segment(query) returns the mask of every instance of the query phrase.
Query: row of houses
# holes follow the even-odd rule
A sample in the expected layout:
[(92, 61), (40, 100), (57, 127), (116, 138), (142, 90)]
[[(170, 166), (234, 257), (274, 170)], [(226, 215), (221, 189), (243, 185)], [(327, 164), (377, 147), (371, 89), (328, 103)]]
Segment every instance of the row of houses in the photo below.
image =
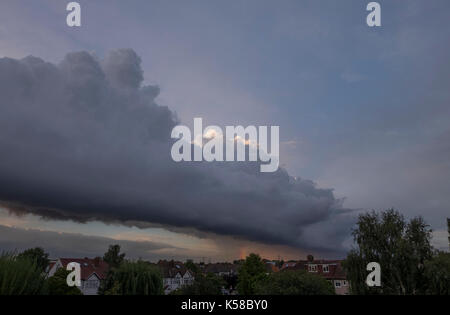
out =
[(336, 294), (343, 295), (349, 294), (350, 285), (347, 279), (346, 274), (342, 266), (342, 260), (315, 260), (311, 255), (308, 260), (291, 261), (284, 263), (280, 269), (280, 271), (295, 270), (304, 270), (308, 272), (322, 276), (333, 284)]
[[(102, 281), (106, 279), (109, 267), (107, 263), (98, 257), (92, 259), (86, 257), (84, 258), (60, 258), (51, 261), (47, 269), (47, 276), (50, 277), (54, 275), (56, 271), (60, 268), (66, 269), (69, 263), (74, 262), (79, 264), (81, 273), (80, 275), (81, 285), (79, 288), (84, 295), (97, 295)], [(194, 276), (192, 272), (188, 270), (182, 262), (161, 260), (155, 265), (160, 268), (163, 276), (163, 283), (165, 295), (185, 285), (191, 285), (194, 281)]]
[[(349, 283), (346, 278), (346, 275), (343, 269), (341, 260), (316, 260), (311, 256), (306, 260), (290, 261), (283, 264), (279, 268), (277, 261), (264, 260), (266, 267), (268, 273), (275, 272), (281, 272), (291, 270), (302, 270), (319, 275), (330, 281), (333, 285), (337, 294), (349, 294)], [(48, 268), (48, 276), (52, 276), (60, 268), (66, 268), (70, 262), (75, 262), (81, 265), (81, 285), (80, 289), (84, 295), (93, 295), (97, 294), (101, 282), (106, 278), (109, 265), (98, 257), (93, 259), (87, 258), (60, 258), (51, 262)], [(167, 294), (184, 286), (193, 284), (196, 276), (187, 268), (183, 262), (171, 260), (161, 260), (155, 265), (160, 268), (163, 278), (164, 293)], [(201, 273), (212, 273), (223, 277), (225, 276), (230, 277), (237, 276), (240, 265), (231, 263), (212, 263), (208, 264), (196, 264)], [(233, 292), (233, 288), (224, 288), (223, 291), (226, 294)]]

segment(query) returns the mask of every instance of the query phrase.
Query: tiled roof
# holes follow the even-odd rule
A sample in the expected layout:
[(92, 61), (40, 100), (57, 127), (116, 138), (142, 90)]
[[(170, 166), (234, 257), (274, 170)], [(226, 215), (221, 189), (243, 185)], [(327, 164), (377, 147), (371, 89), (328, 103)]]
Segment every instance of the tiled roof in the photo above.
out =
[(170, 260), (172, 261), (160, 260), (157, 264), (157, 266), (161, 269), (163, 276), (163, 278), (174, 278), (178, 272), (183, 277), (188, 270), (187, 269), (182, 262), (176, 261)]
[[(291, 264), (290, 266), (283, 266), (282, 271), (295, 270), (302, 270), (309, 271), (309, 265), (316, 265), (316, 271), (311, 273), (320, 275), (329, 280), (336, 279), (346, 279), (346, 274), (342, 267), (342, 260), (314, 260), (310, 261), (299, 261), (295, 263), (295, 265)], [(328, 272), (323, 271), (323, 265), (328, 265)]]
[(98, 277), (98, 278), (102, 280), (106, 278), (109, 267), (109, 265), (100, 258), (88, 259), (90, 258), (59, 258), (64, 268), (66, 268), (67, 264), (74, 262), (80, 264), (81, 272), (81, 280), (87, 280), (91, 275), (95, 273)]

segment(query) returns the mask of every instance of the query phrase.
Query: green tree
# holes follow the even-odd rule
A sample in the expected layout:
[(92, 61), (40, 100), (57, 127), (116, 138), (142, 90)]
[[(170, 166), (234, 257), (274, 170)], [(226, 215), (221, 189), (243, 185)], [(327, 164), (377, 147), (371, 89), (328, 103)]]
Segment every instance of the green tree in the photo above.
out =
[(67, 276), (72, 272), (60, 267), (54, 274), (53, 276), (48, 278), (47, 283), (48, 281), (48, 295), (83, 295), (79, 288), (75, 286), (71, 287), (67, 285)]
[(199, 273), (200, 271), (199, 267), (191, 260), (187, 260), (185, 264), (184, 264), (186, 268), (190, 271), (195, 275)]
[(297, 271), (285, 271), (274, 273), (272, 273), (265, 279), (258, 281), (255, 286), (255, 293), (259, 295), (334, 295), (335, 291), (332, 284), (324, 278), (318, 275), (315, 275), (302, 270)]
[(147, 262), (142, 261), (130, 262), (125, 260), (112, 274), (112, 284), (111, 288), (105, 291), (105, 294), (110, 295), (158, 295), (163, 294), (163, 285), (162, 276), (160, 270), (156, 267)]
[(427, 285), (426, 294), (439, 295), (450, 295), (450, 253), (438, 252), (437, 255), (430, 260), (425, 263), (425, 276), (427, 280), (426, 283)]
[(110, 268), (118, 268), (122, 262), (123, 262), (125, 257), (125, 253), (120, 253), (121, 249), (120, 245), (115, 244), (117, 245), (110, 245), (108, 251), (104, 254), (103, 259), (108, 264)]
[[(355, 294), (419, 294), (424, 293), (425, 286), (424, 263), (432, 257), (433, 250), (430, 241), (432, 232), (421, 217), (414, 218), (407, 222), (401, 214), (392, 209), (379, 213), (374, 212), (360, 215), (357, 224), (357, 228), (352, 231), (356, 247), (350, 251), (344, 264), (351, 287), (351, 292)], [(381, 267), (381, 287), (368, 287), (365, 282), (368, 273), (366, 267), (369, 262), (378, 262)]]
[(250, 295), (255, 294), (255, 286), (257, 281), (263, 280), (266, 276), (266, 270), (265, 265), (260, 256), (256, 254), (251, 253), (245, 260), (239, 270), (238, 277), (238, 282), (237, 287), (239, 294), (244, 295)]
[(121, 249), (120, 245), (110, 245), (107, 252), (104, 254), (103, 259), (107, 264), (108, 262), (109, 268), (106, 277), (101, 283), (98, 292), (99, 295), (103, 295), (107, 292), (113, 292), (114, 282), (113, 277), (114, 279), (114, 273), (116, 269), (120, 267), (120, 265), (124, 262), (126, 253), (120, 253)]
[(45, 276), (41, 269), (41, 266), (38, 266), (36, 262), (24, 257), (16, 256), (12, 254), (4, 253), (0, 255), (0, 295), (38, 295), (45, 294), (47, 291)]
[(215, 275), (211, 273), (205, 274), (198, 273), (195, 278), (194, 283), (191, 285), (184, 286), (181, 288), (171, 293), (177, 295), (222, 295), (221, 289), (226, 283), (222, 278)]
[(45, 271), (50, 262), (48, 257), (49, 257), (48, 253), (45, 253), (43, 249), (39, 247), (34, 248), (28, 249), (19, 254), (18, 257), (20, 259), (24, 258), (36, 263), (37, 267), (43, 272)]

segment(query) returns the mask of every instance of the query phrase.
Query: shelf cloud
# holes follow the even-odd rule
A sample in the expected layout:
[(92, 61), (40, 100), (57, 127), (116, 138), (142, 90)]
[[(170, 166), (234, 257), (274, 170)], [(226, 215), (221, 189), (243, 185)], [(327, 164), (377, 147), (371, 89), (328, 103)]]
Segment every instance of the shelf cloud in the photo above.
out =
[(168, 108), (157, 104), (155, 100), (159, 92), (158, 86), (144, 85), (140, 58), (132, 49), (111, 51), (102, 61), (87, 52), (71, 52), (57, 65), (32, 56), (19, 60), (8, 58), (0, 58), (0, 201), (14, 213), (33, 213), (45, 218), (83, 222), (98, 220), (105, 222), (121, 222), (126, 225), (162, 225), (170, 229), (182, 229), (226, 235), (273, 244), (289, 245), (302, 248), (340, 249), (348, 236), (354, 219), (351, 211), (343, 208), (342, 200), (336, 199), (331, 189), (320, 189), (311, 181), (290, 176), (282, 167), (275, 173), (260, 173), (258, 164), (247, 162), (207, 163), (177, 163), (171, 160), (170, 149), (173, 141), (170, 137), (171, 131), (179, 122), (175, 114)]

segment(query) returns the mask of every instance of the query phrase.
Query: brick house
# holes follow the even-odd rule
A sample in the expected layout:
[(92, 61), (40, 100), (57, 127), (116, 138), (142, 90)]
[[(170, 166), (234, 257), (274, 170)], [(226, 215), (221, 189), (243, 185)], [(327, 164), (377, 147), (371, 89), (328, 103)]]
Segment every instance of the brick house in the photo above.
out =
[(319, 275), (323, 277), (332, 283), (335, 290), (336, 294), (341, 295), (345, 295), (349, 294), (349, 282), (346, 277), (346, 274), (342, 267), (342, 260), (316, 260), (310, 255), (308, 260), (302, 260), (294, 262), (290, 262), (284, 265), (281, 270), (304, 270), (311, 273)]
[(193, 284), (194, 280), (194, 275), (186, 268), (182, 262), (174, 261), (175, 260), (168, 261), (164, 260), (160, 260), (157, 264), (161, 271), (163, 276), (163, 281), (164, 293), (168, 294), (173, 291), (180, 288), (185, 285), (189, 285)]
[(80, 264), (81, 278), (81, 287), (78, 287), (84, 295), (97, 295), (101, 282), (106, 278), (109, 267), (109, 265), (100, 258), (98, 257), (93, 259), (87, 258), (60, 258), (55, 260), (51, 262), (48, 268), (48, 277), (53, 276), (56, 271), (60, 268), (66, 268), (69, 263), (74, 262)]

